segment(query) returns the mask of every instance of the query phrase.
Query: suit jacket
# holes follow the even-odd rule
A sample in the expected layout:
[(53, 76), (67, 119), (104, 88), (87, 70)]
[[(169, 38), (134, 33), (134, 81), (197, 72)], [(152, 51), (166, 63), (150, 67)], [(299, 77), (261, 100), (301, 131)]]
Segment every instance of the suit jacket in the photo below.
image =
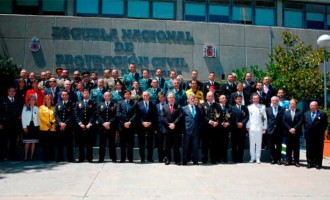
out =
[(171, 89), (173, 90), (169, 90), (166, 95), (167, 96), (171, 91), (175, 96), (175, 102), (181, 106), (183, 106), (187, 104), (187, 96), (185, 91), (181, 89), (180, 89), (177, 91), (174, 90), (176, 89)]
[(108, 122), (110, 122), (111, 126), (110, 124), (111, 129), (117, 130), (116, 129), (117, 125), (116, 111), (116, 107), (114, 102), (110, 102), (110, 103), (107, 107), (105, 102), (101, 102), (101, 103), (97, 105), (97, 109), (96, 114), (98, 120), (97, 120), (101, 127), (103, 128), (103, 123)]
[(210, 106), (208, 102), (204, 102), (202, 105), (203, 116), (204, 120), (204, 125), (205, 123), (208, 127), (213, 128), (209, 123), (210, 120), (218, 122), (220, 124), (216, 127), (219, 128), (220, 128), (222, 122), (221, 113), (221, 108), (218, 106), (220, 105), (214, 102)]
[(63, 102), (61, 102), (57, 103), (55, 107), (55, 114), (56, 124), (56, 128), (58, 131), (60, 127), (60, 123), (64, 123), (68, 126), (66, 126), (66, 130), (67, 130), (73, 126), (74, 114), (74, 106), (72, 102), (70, 101), (69, 100), (65, 106)]
[(233, 105), (231, 109), (231, 123), (232, 129), (238, 129), (237, 127), (238, 123), (243, 123), (243, 127), (241, 129), (245, 131), (246, 129), (246, 125), (249, 119), (249, 112), (247, 106), (241, 105), (241, 109), (238, 108), (237, 105)]
[[(238, 95), (238, 92), (235, 92), (230, 95), (229, 105), (233, 106), (236, 105), (235, 99)], [(250, 104), (251, 104), (250, 99), (250, 98), (243, 90), (244, 105), (246, 106)], [(242, 94), (241, 95), (242, 97)]]
[(86, 106), (85, 107), (84, 101), (77, 102), (75, 106), (75, 117), (76, 123), (79, 125), (81, 123), (84, 125), (92, 124), (92, 126), (95, 122), (95, 115), (96, 107), (94, 103), (90, 100), (88, 100), (88, 102)]
[[(72, 90), (70, 90), (69, 93), (69, 99), (73, 105), (78, 101), (77, 96), (77, 94)], [(58, 102), (62, 102), (62, 96), (61, 98), (62, 91), (62, 89), (58, 94), (58, 98), (57, 102), (60, 103)]]
[(163, 124), (164, 122), (164, 127), (166, 132), (173, 131), (172, 129), (169, 129), (169, 124), (172, 123), (176, 126), (175, 127), (174, 131), (176, 131), (180, 130), (181, 121), (182, 119), (182, 115), (181, 106), (175, 103), (174, 102), (173, 109), (173, 113), (170, 112), (170, 104), (168, 104), (164, 105), (162, 110), (161, 113), (161, 117)]
[[(231, 120), (232, 114), (231, 116), (232, 111), (230, 107), (227, 105), (222, 108), (220, 104), (219, 103), (220, 112), (221, 110), (220, 116), (221, 120), (221, 124), (227, 122), (229, 122), (230, 124)], [(221, 127), (225, 130), (229, 131), (231, 127), (231, 123), (229, 127), (225, 128), (221, 125)]]
[(143, 122), (151, 122), (151, 126), (150, 126), (147, 128), (146, 129), (150, 130), (157, 131), (158, 127), (158, 112), (155, 104), (153, 104), (150, 100), (148, 103), (148, 109), (146, 109), (144, 100), (137, 103), (137, 108), (136, 106), (137, 111), (137, 115), (139, 120), (139, 124), (140, 128), (145, 129), (143, 126), (142, 125)]
[(165, 133), (165, 129), (164, 124), (162, 120), (162, 110), (164, 105), (166, 105), (166, 102), (164, 102), (161, 108), (160, 103), (159, 103), (156, 105), (158, 114), (158, 129), (159, 133)]
[(160, 88), (157, 88), (154, 92), (154, 89), (152, 88), (148, 88), (147, 91), (149, 92), (150, 96), (150, 101), (151, 101), (155, 104), (157, 104), (159, 102), (158, 97), (158, 93), (162, 91)]
[(299, 138), (302, 132), (302, 119), (303, 113), (298, 109), (296, 109), (293, 121), (292, 122), (291, 111), (290, 109), (288, 110), (286, 110), (283, 115), (284, 135), (284, 136), (288, 137), (292, 135), (289, 131), (292, 128), (294, 128), (296, 131), (295, 135), (296, 134)]
[(134, 81), (138, 81), (140, 77), (141, 76), (137, 73), (136, 73), (133, 75), (130, 73), (126, 74), (124, 74), (123, 78), (123, 82), (126, 89), (128, 90), (132, 90), (132, 85)]
[[(259, 104), (267, 105), (265, 104), (267, 104), (266, 95), (264, 92), (260, 91), (258, 92), (257, 90), (256, 92), (259, 96)], [(251, 94), (250, 99), (252, 99), (252, 95), (254, 94)]]
[(151, 83), (152, 81), (153, 80), (149, 79), (146, 80), (142, 78), (140, 79), (139, 80), (140, 89), (143, 91), (147, 91), (146, 90), (151, 87)]
[(305, 132), (304, 133), (306, 139), (308, 139), (312, 137), (316, 137), (323, 138), (325, 130), (327, 130), (328, 126), (327, 118), (327, 114), (318, 110), (316, 115), (313, 121), (312, 120), (310, 111), (305, 112), (303, 116), (303, 123)]
[(251, 81), (251, 82), (246, 81), (245, 79), (243, 82), (243, 88), (244, 88), (243, 90), (245, 94), (249, 97), (255, 92), (255, 82)]
[(57, 104), (58, 100), (58, 96), (60, 91), (60, 88), (59, 87), (55, 87), (54, 91), (54, 95), (51, 88), (46, 88), (44, 91), (44, 96), (49, 94), (50, 95), (53, 97), (54, 104)]
[(230, 99), (229, 99), (231, 94), (237, 91), (237, 86), (234, 82), (232, 85), (232, 87), (227, 81), (221, 88), (221, 94), (225, 95), (227, 99), (227, 104), (228, 104)]
[[(210, 81), (208, 81), (204, 83), (203, 86), (202, 91), (204, 95), (205, 98), (208, 91), (209, 93), (209, 88), (211, 85)], [(213, 85), (215, 88), (215, 92), (219, 91), (220, 90), (220, 86), (219, 83), (218, 83), (214, 81)]]
[(172, 79), (169, 79), (165, 81), (164, 85), (164, 89), (162, 89), (166, 92), (170, 91), (168, 90), (173, 90), (174, 88), (173, 89), (173, 84)]
[(111, 101), (115, 103), (117, 103), (122, 100), (124, 99), (124, 92), (122, 89), (120, 92), (115, 90), (111, 92), (112, 96), (112, 100)]
[[(134, 100), (129, 100), (129, 105), (130, 106), (126, 107), (126, 101), (125, 99), (119, 102), (118, 103), (116, 107), (116, 114), (119, 122), (118, 129), (120, 131), (122, 131), (124, 128), (124, 123), (127, 122), (131, 122), (131, 128), (135, 128), (136, 120), (137, 120), (136, 111), (136, 102), (135, 104)], [(128, 111), (127, 109), (128, 107)]]
[(103, 94), (108, 91), (107, 90), (106, 88), (102, 88), (102, 90), (99, 90), (99, 88), (95, 88), (90, 91), (90, 95), (89, 99), (92, 101), (93, 101), (94, 104), (98, 104), (103, 101)]
[(15, 99), (14, 102), (11, 102), (8, 97), (5, 97), (0, 100), (0, 124), (4, 126), (4, 128), (10, 128), (19, 127), (21, 114), (22, 112), (22, 104), (19, 100), (18, 98), (13, 98)]
[(187, 105), (183, 107), (182, 108), (182, 117), (184, 121), (184, 134), (191, 135), (198, 135), (199, 133), (199, 129), (201, 125), (202, 113), (201, 109), (197, 106), (195, 106), (194, 104), (196, 113), (195, 112), (195, 117), (193, 117), (191, 111), (189, 107), (191, 105)]
[(267, 133), (270, 134), (283, 134), (284, 127), (283, 120), (283, 115), (285, 111), (285, 109), (279, 106), (277, 106), (277, 113), (276, 117), (274, 116), (273, 107), (270, 107), (266, 108), (267, 120)]
[(276, 93), (275, 88), (270, 85), (268, 87), (268, 91), (267, 95), (264, 91), (264, 84), (262, 88), (262, 90), (265, 95), (265, 101), (264, 103), (267, 107), (270, 106), (271, 100), (272, 97), (276, 95)]
[(163, 89), (165, 84), (165, 79), (163, 77), (157, 78), (159, 77), (155, 77), (158, 81), (158, 88)]
[[(22, 128), (27, 128), (29, 125), (31, 120), (32, 122), (33, 120), (34, 126), (40, 126), (40, 122), (39, 115), (38, 107), (36, 106), (33, 107), (33, 109), (29, 108), (31, 109), (27, 110), (27, 106), (24, 106), (22, 112)], [(33, 114), (33, 119), (32, 117)]]

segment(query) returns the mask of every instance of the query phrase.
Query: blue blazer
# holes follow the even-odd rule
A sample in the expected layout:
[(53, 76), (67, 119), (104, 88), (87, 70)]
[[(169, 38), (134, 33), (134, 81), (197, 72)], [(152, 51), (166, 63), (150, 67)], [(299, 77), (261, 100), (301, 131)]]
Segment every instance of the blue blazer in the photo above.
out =
[(193, 117), (189, 107), (191, 105), (187, 105), (183, 107), (182, 108), (182, 117), (184, 120), (184, 134), (192, 135), (194, 134), (198, 134), (201, 123), (201, 119), (202, 115), (201, 109), (197, 106), (195, 106), (195, 112), (196, 110), (195, 117)]
[(54, 92), (54, 96), (53, 96), (51, 88), (46, 88), (44, 91), (44, 96), (49, 94), (50, 95), (53, 97), (54, 104), (55, 106), (58, 101), (58, 97), (60, 90), (60, 88), (58, 87), (56, 87)]
[(311, 116), (311, 112), (309, 111), (305, 112), (303, 118), (304, 130), (305, 130), (304, 134), (306, 139), (310, 138), (314, 138), (316, 137), (321, 139), (324, 137), (324, 133), (328, 126), (327, 117), (326, 113), (317, 110), (317, 113), (313, 121), (312, 122)]

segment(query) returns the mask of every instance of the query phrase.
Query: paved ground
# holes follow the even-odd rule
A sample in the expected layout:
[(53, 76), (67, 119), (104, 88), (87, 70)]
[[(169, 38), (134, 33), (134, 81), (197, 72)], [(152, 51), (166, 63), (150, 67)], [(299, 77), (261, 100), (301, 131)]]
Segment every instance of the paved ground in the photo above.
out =
[[(308, 169), (303, 166), (299, 168), (274, 165), (267, 163), (257, 164), (253, 163), (208, 165), (195, 166), (191, 165), (185, 166), (166, 165), (158, 163), (151, 163), (141, 164), (137, 162), (132, 164), (127, 163), (115, 164), (109, 162), (101, 164), (95, 163), (68, 163), (16, 162), (8, 162), (0, 163), (0, 200), (7, 200), (30, 199), (37, 200), (84, 200), (105, 200), (122, 199), (126, 200), (145, 199), (181, 199), (186, 200), (243, 199), (310, 199), (317, 200), (330, 198), (330, 159), (324, 159), (324, 168), (320, 170)], [(306, 164), (304, 152), (302, 152), (302, 164)]]

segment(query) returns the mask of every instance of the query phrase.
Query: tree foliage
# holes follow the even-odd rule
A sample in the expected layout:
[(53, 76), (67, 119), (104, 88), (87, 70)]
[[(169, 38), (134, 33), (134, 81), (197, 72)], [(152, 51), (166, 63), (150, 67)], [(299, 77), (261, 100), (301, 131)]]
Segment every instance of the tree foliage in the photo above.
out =
[(251, 68), (249, 70), (248, 67), (244, 67), (236, 69), (235, 68), (232, 72), (236, 73), (237, 77), (237, 81), (241, 82), (244, 81), (245, 75), (248, 72), (250, 72), (252, 75), (255, 81), (261, 81), (262, 79), (266, 74), (263, 70), (260, 69), (258, 65), (254, 65), (249, 67)]
[(286, 92), (286, 96), (289, 98), (295, 98), (299, 100), (310, 98), (319, 98), (323, 96), (323, 74), (320, 70), (319, 65), (323, 60), (323, 49), (313, 50), (311, 45), (305, 45), (304, 42), (300, 41), (299, 37), (291, 32), (283, 32), (282, 37), (283, 41), (283, 45), (277, 46), (274, 49), (274, 53), (270, 55), (271, 61), (267, 65), (267, 74), (271, 79), (271, 83), (276, 89), (283, 88)]
[(0, 54), (0, 94), (3, 95), (8, 87), (13, 86), (13, 83), (14, 79), (18, 78), (21, 68), (19, 65), (13, 63), (12, 59), (7, 57), (1, 56)]

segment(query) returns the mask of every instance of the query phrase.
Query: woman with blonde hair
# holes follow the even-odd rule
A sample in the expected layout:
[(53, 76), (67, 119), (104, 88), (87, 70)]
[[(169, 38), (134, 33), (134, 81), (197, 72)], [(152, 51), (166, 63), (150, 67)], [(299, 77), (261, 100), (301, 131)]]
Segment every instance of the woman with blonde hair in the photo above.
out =
[(34, 153), (35, 149), (35, 144), (39, 142), (38, 138), (39, 128), (39, 123), (40, 125), (39, 119), (38, 108), (36, 104), (37, 99), (35, 95), (30, 95), (28, 99), (27, 105), (24, 106), (22, 112), (22, 120), (23, 134), (24, 152), (25, 150), (24, 159), (25, 161), (28, 160), (28, 154), (29, 150), (31, 150), (29, 160), (33, 160)]
[(42, 158), (44, 162), (48, 162), (49, 161), (54, 160), (55, 150), (55, 135), (56, 131), (55, 124), (55, 118), (54, 111), (55, 109), (53, 101), (53, 97), (49, 94), (48, 94), (44, 96), (44, 100), (43, 104), (39, 107), (40, 129), (40, 137), (42, 149), (42, 153), (43, 157)]

